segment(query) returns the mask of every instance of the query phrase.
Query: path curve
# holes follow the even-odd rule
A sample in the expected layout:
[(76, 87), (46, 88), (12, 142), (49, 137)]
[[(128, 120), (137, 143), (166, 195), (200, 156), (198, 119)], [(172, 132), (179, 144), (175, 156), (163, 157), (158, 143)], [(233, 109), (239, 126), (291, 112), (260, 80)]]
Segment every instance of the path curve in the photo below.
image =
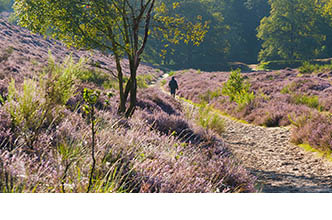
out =
[[(309, 152), (291, 143), (290, 138), (291, 132), (289, 127), (279, 128), (268, 128), (249, 124), (245, 124), (234, 120), (226, 116), (220, 115), (224, 120), (226, 127), (226, 131), (220, 135), (234, 155), (250, 173), (257, 177), (257, 181), (260, 192), (269, 193), (332, 193), (332, 163), (313, 152)], [(169, 75), (165, 74), (159, 79), (165, 79)]]

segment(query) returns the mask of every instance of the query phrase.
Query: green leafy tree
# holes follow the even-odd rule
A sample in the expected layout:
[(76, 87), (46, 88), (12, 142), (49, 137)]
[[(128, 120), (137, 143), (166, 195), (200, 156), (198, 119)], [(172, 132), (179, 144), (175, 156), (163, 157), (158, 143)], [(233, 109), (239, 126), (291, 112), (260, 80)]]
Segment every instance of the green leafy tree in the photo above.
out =
[(324, 52), (323, 57), (332, 57), (332, 1), (330, 0), (315, 0), (317, 5), (320, 7), (322, 15), (325, 20), (325, 21), (320, 28), (326, 36), (326, 39), (324, 43)]
[(262, 45), (263, 47), (259, 54), (259, 60), (264, 61), (271, 59), (305, 59), (317, 57), (322, 50), (323, 43), (326, 37), (322, 32), (321, 28), (322, 18), (322, 14), (318, 3), (314, 0), (270, 0), (271, 8), (270, 16), (263, 18), (258, 29), (258, 38), (264, 41)]
[[(203, 39), (206, 32), (206, 27), (200, 23), (195, 23), (189, 22), (179, 15), (171, 16), (167, 15), (169, 11), (177, 8), (179, 3), (173, 3), (172, 8), (168, 8), (162, 1), (152, 0), (60, 0), (56, 1), (52, 0), (16, 0), (14, 6), (15, 11), (19, 20), (19, 24), (33, 31), (44, 34), (48, 33), (61, 40), (70, 46), (88, 49), (98, 49), (108, 53), (112, 53), (116, 61), (117, 75), (119, 83), (120, 101), (118, 113), (130, 117), (133, 113), (136, 107), (137, 85), (137, 69), (140, 64), (142, 55), (146, 47), (148, 38), (152, 32), (160, 32), (164, 38), (171, 42), (176, 43), (183, 41), (187, 43), (191, 42), (195, 45), (199, 45)], [(129, 58), (130, 74), (129, 80), (125, 83), (121, 63), (123, 57)], [(129, 105), (126, 104), (129, 98)]]
[[(259, 25), (261, 20), (264, 16), (268, 16), (270, 7), (267, 0), (182, 0), (179, 8), (177, 8), (179, 14), (192, 21), (196, 20), (198, 14), (203, 22), (208, 22), (209, 30), (204, 40), (198, 47), (194, 47), (190, 44), (167, 44), (168, 48), (167, 53), (161, 58), (157, 52), (162, 49), (161, 39), (157, 36), (152, 36), (151, 45), (147, 48), (149, 52), (144, 57), (145, 61), (156, 64), (166, 65), (167, 67), (180, 69), (187, 68), (194, 68), (211, 71), (219, 70), (227, 67), (227, 61), (240, 61), (249, 63), (253, 63), (257, 61), (257, 55), (261, 47), (261, 41), (256, 38), (256, 29)], [(165, 4), (170, 5), (177, 0), (164, 0)]]

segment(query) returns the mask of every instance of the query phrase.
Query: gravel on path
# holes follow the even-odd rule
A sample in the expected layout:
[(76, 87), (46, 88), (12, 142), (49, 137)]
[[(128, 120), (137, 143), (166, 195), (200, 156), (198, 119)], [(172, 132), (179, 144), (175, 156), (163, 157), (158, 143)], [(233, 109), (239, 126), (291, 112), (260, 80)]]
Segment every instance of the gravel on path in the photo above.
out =
[(258, 182), (261, 188), (261, 192), (274, 193), (287, 193), (291, 192), (306, 193), (315, 193), (320, 192), (325, 193), (332, 192), (332, 163), (313, 152), (309, 152), (295, 145), (290, 143), (290, 128), (268, 128), (240, 123), (223, 116), (226, 124), (226, 131), (221, 135), (223, 139), (227, 144), (233, 153), (242, 163), (248, 170), (258, 178)]

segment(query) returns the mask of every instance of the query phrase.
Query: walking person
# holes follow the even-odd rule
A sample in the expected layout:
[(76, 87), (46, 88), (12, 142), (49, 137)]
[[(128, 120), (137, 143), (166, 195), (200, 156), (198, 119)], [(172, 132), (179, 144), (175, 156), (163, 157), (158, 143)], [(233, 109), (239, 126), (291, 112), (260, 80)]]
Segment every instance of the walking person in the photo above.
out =
[(175, 99), (175, 95), (177, 88), (178, 90), (178, 86), (177, 81), (176, 82), (174, 75), (170, 81), (169, 80), (169, 85), (168, 83), (170, 90), (171, 94)]

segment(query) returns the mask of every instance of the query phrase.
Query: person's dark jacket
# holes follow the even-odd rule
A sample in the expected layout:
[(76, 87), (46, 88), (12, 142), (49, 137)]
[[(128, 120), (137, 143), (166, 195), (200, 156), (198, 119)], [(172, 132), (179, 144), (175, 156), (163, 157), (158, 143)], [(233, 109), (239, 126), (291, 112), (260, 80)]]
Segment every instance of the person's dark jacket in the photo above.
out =
[(169, 80), (169, 84), (168, 84), (170, 88), (171, 92), (171, 93), (175, 93), (176, 89), (178, 89), (178, 85), (176, 80), (173, 78), (172, 78), (170, 82)]

